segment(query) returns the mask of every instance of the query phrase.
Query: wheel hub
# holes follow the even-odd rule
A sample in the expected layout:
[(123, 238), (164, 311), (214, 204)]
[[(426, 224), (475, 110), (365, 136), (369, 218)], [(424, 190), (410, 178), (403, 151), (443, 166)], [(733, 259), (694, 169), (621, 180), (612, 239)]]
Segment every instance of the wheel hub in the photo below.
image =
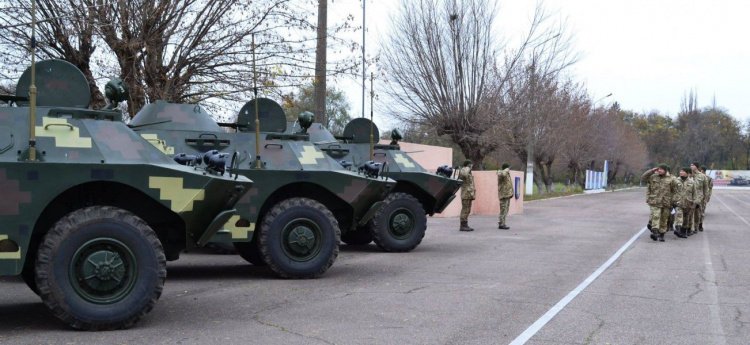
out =
[(122, 243), (113, 239), (95, 239), (81, 246), (74, 255), (70, 268), (70, 273), (74, 283), (74, 288), (81, 297), (91, 302), (105, 304), (116, 302), (128, 295), (134, 285), (136, 273), (136, 263), (133, 253)]
[(313, 231), (309, 228), (305, 226), (299, 226), (294, 228), (291, 232), (289, 238), (289, 243), (291, 248), (295, 251), (299, 253), (304, 255), (309, 254), (312, 250), (314, 246), (315, 238)]
[(394, 212), (394, 214), (391, 219), (389, 230), (396, 237), (408, 237), (412, 231), (414, 226), (414, 222), (413, 217), (410, 213), (404, 210)]

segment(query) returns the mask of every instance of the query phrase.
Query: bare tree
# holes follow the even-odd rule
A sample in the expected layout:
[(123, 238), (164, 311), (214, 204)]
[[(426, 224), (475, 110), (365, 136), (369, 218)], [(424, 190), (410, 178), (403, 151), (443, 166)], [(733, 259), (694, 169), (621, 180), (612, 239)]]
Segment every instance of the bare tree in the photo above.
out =
[[(97, 85), (97, 79), (92, 70), (91, 66), (97, 46), (96, 30), (91, 7), (81, 5), (76, 1), (37, 0), (37, 16), (39, 20), (36, 33), (37, 49), (37, 56), (42, 59), (59, 59), (68, 61), (80, 69), (88, 81), (91, 93), (91, 107), (102, 107), (107, 103)], [(0, 16), (0, 47), (3, 52), (0, 62), (6, 66), (16, 66), (11, 69), (12, 73), (2, 73), (1, 78), (7, 80), (11, 80), (19, 75), (29, 64), (30, 60), (29, 43), (31, 39), (31, 0), (1, 0), (0, 5), (3, 9), (3, 16)]]

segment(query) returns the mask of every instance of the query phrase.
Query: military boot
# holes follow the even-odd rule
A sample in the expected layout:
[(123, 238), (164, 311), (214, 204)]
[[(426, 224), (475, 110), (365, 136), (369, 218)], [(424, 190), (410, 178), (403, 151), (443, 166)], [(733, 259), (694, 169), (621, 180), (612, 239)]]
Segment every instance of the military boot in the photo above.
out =
[(504, 230), (508, 230), (510, 228), (504, 224), (499, 224), (498, 227), (498, 229)]
[(464, 221), (463, 220), (460, 224), (460, 231), (473, 231), (474, 229), (469, 227), (468, 224), (468, 222)]
[(687, 238), (687, 237), (684, 230), (681, 226), (677, 225), (675, 229), (675, 235), (680, 238)]
[(699, 231), (703, 232), (704, 231), (702, 221), (699, 225), (698, 230)]
[(653, 241), (657, 241), (657, 233), (658, 229), (652, 228), (651, 229), (651, 233), (650, 237)]
[(658, 241), (661, 242), (665, 242), (664, 235), (664, 233), (659, 233), (658, 237)]

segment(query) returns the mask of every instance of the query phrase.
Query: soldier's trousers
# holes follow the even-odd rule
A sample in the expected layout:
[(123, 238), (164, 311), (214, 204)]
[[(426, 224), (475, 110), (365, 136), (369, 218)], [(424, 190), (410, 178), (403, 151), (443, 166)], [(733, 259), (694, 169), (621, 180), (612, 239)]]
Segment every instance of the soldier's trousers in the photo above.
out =
[(468, 220), (469, 215), (471, 211), (472, 201), (474, 200), (470, 199), (462, 199), (462, 207), (460, 217), (460, 221), (463, 222), (467, 222)]
[(698, 208), (697, 206), (693, 213), (693, 225), (692, 229), (697, 230), (703, 220), (703, 213), (704, 209), (702, 204), (698, 206), (700, 207)]
[(509, 211), (510, 201), (510, 197), (506, 198), (500, 198), (499, 201), (500, 206), (499, 219), (498, 218), (499, 225), (505, 225), (507, 215)]
[(651, 220), (652, 229), (658, 229), (659, 233), (667, 233), (667, 225), (668, 219), (672, 208), (666, 207), (662, 207), (650, 206), (651, 214), (650, 220)]
[(693, 209), (689, 208), (685, 208), (677, 207), (675, 210), (675, 220), (674, 224), (683, 228), (687, 230), (691, 229), (692, 225), (692, 221), (693, 215), (692, 213)]

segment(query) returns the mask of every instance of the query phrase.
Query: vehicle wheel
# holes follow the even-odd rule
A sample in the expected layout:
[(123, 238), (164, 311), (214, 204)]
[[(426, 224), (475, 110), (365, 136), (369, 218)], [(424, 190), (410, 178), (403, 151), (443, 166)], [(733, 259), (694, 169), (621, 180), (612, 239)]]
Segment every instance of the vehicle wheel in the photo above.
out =
[(235, 249), (240, 256), (245, 260), (253, 265), (258, 266), (265, 266), (267, 265), (265, 261), (263, 261), (263, 257), (260, 251), (256, 238), (254, 238), (249, 242), (237, 242), (233, 243)]
[(349, 231), (343, 234), (342, 233), (341, 241), (349, 245), (366, 245), (374, 241), (370, 233), (368, 227), (363, 229), (358, 229), (354, 231)]
[(260, 249), (264, 260), (277, 275), (284, 278), (314, 278), (323, 274), (334, 262), (338, 254), (341, 233), (337, 222), (331, 211), (317, 201), (306, 198), (292, 198), (283, 201), (272, 207), (264, 217), (259, 233)]
[(161, 294), (166, 277), (166, 260), (161, 243), (152, 229), (142, 220), (130, 212), (113, 207), (97, 206), (77, 210), (60, 219), (46, 236), (39, 247), (36, 264), (36, 280), (41, 298), (54, 315), (72, 327), (85, 330), (107, 330), (128, 328), (144, 316), (153, 308)]
[[(37, 295), (39, 295), (38, 285), (36, 284), (35, 275), (33, 264), (24, 267), (21, 274), (23, 280), (30, 289)], [(33, 260), (30, 257), (29, 260)]]
[(375, 215), (369, 223), (372, 237), (377, 246), (386, 251), (391, 252), (407, 252), (412, 250), (420, 244), (425, 234), (426, 228), (426, 215), (424, 209), (417, 199), (410, 195), (405, 193), (391, 193), (384, 199), (385, 204)]

